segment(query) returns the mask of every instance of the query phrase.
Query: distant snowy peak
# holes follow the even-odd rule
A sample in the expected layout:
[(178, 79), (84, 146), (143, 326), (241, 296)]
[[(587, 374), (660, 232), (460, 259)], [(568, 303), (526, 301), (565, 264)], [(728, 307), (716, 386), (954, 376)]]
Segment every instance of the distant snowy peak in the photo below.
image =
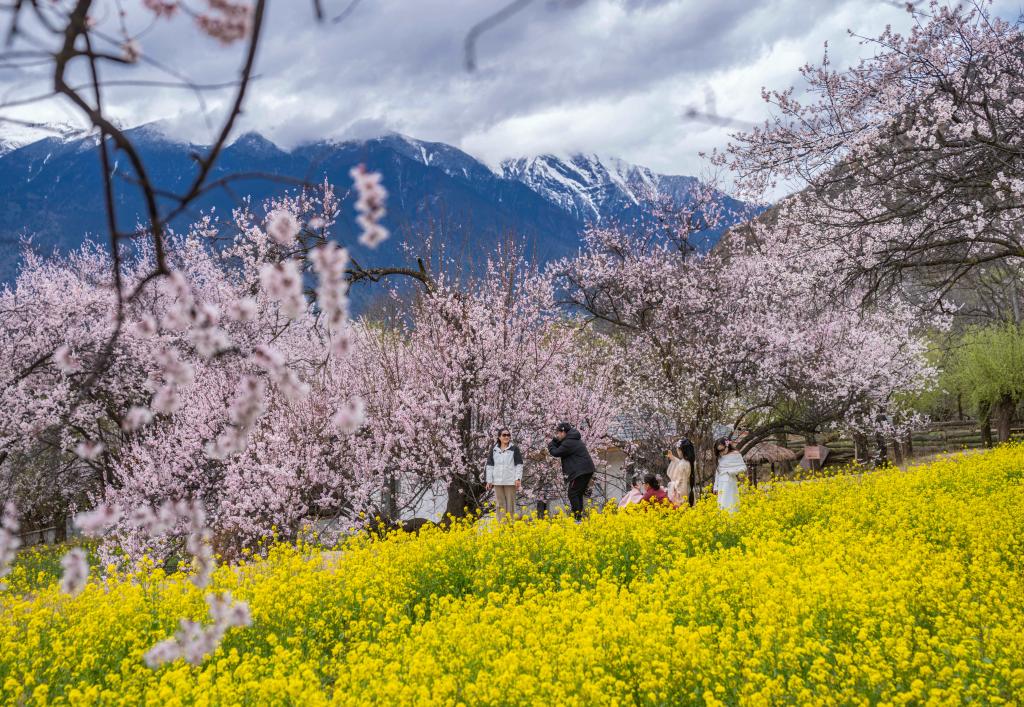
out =
[(42, 140), (49, 139), (56, 139), (62, 142), (69, 142), (84, 137), (89, 131), (66, 123), (49, 124), (36, 123), (26, 124), (9, 122), (0, 120), (0, 155), (5, 154)]
[[(95, 129), (78, 127), (67, 123), (45, 124), (16, 124), (0, 121), (0, 155), (34, 145), (40, 146), (36, 151), (44, 149), (50, 151), (64, 147), (80, 150), (88, 150), (94, 148), (99, 142), (99, 134)], [(115, 120), (114, 125), (126, 133), (136, 145), (187, 145), (187, 142), (171, 138), (164, 122), (155, 122), (130, 128), (126, 128)]]
[(505, 178), (519, 181), (548, 200), (584, 220), (597, 222), (608, 216), (642, 206), (649, 194), (667, 191), (673, 194), (686, 190), (680, 188), (693, 183), (693, 178), (660, 175), (645, 167), (633, 165), (618, 158), (576, 154), (565, 158), (549, 154), (534, 157), (506, 160), (501, 163), (502, 174)]
[(149, 146), (159, 145), (168, 146), (187, 146), (192, 144), (187, 140), (174, 137), (173, 123), (167, 119), (148, 123), (126, 129), (122, 128), (127, 136), (137, 143), (143, 143)]

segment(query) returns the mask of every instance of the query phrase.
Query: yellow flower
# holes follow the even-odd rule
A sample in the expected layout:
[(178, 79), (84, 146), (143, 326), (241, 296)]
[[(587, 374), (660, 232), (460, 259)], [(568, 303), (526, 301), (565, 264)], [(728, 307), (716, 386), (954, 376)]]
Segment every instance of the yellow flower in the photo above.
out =
[(90, 584), (76, 597), (63, 596), (47, 549), (21, 554), (0, 600), (0, 703), (135, 704), (633, 704), (819, 704), (1014, 703), (1024, 691), (1024, 590), (1019, 539), (1024, 535), (1024, 448), (1012, 446), (941, 461), (908, 472), (859, 470), (812, 481), (745, 490), (741, 511), (729, 517), (708, 503), (677, 512), (620, 513), (608, 508), (579, 526), (561, 518), (483, 529), (471, 522), (374, 540), (360, 534), (325, 553), (310, 539), (296, 545), (268, 543), (240, 565), (217, 568), (211, 586), (249, 604), (254, 625), (227, 633), (220, 648), (198, 667), (177, 661), (153, 672), (142, 661), (143, 653), (178, 630), (180, 619), (206, 621), (204, 595), (183, 576), (149, 565)]

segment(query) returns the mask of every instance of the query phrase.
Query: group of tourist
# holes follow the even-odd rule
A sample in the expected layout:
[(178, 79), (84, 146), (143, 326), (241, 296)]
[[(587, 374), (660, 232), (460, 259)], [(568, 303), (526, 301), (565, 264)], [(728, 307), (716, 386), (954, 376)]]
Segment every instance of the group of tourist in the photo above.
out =
[[(677, 507), (694, 505), (694, 469), (696, 458), (695, 447), (689, 439), (683, 438), (666, 452), (668, 485), (663, 489), (658, 474), (652, 473), (633, 477), (628, 491), (619, 502), (620, 507), (648, 503), (665, 503)], [(556, 427), (554, 436), (548, 445), (549, 455), (560, 459), (571, 512), (578, 523), (582, 518), (585, 497), (596, 468), (579, 431), (566, 421)], [(486, 489), (494, 491), (497, 520), (513, 519), (516, 494), (522, 488), (523, 456), (519, 447), (512, 443), (511, 431), (503, 427), (488, 455), (485, 467)], [(739, 505), (738, 476), (746, 470), (745, 460), (731, 439), (723, 438), (715, 442), (717, 465), (713, 488), (720, 508), (733, 513)]]
[[(659, 477), (654, 472), (631, 478), (631, 489), (619, 500), (619, 507), (624, 508), (634, 504), (649, 503), (666, 503), (678, 508), (684, 505), (694, 506), (694, 466), (696, 458), (694, 446), (690, 440), (684, 438), (664, 454), (670, 460), (667, 471), (668, 483), (667, 489), (662, 489)], [(719, 507), (733, 513), (738, 507), (738, 476), (746, 470), (746, 462), (731, 440), (723, 437), (715, 443), (715, 453), (718, 461), (713, 487)]]

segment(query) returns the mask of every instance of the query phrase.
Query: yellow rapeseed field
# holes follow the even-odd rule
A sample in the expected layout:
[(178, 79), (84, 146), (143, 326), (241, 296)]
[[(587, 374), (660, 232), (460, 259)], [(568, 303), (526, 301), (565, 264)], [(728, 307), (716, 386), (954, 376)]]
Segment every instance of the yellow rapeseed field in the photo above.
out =
[(254, 625), (229, 631), (219, 651), (198, 668), (179, 661), (153, 671), (142, 662), (143, 652), (175, 632), (179, 617), (204, 618), (203, 593), (183, 578), (152, 570), (93, 581), (74, 599), (16, 569), (0, 602), (0, 701), (10, 704), (468, 704), (938, 704), (1024, 703), (1024, 448), (1016, 446), (919, 467), (787, 484), (744, 494), (740, 512), (728, 517), (706, 502), (694, 510), (598, 513), (579, 526), (563, 520), (518, 523), (501, 529), (464, 527), (376, 541), (358, 539), (328, 557), (315, 547), (274, 546), (267, 559), (218, 569), (212, 585), (250, 603)]

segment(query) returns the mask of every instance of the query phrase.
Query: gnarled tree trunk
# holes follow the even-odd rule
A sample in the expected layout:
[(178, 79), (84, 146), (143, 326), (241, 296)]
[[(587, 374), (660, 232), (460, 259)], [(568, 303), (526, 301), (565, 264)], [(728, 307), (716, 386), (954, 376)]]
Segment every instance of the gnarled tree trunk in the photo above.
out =
[(448, 483), (448, 497), (446, 507), (445, 516), (451, 516), (455, 518), (461, 518), (475, 513), (481, 506), (480, 500), (485, 489), (483, 485), (475, 480), (470, 480), (460, 477), (455, 477)]
[(1008, 395), (1003, 395), (994, 407), (994, 413), (998, 442), (1004, 443), (1010, 440), (1010, 432), (1016, 406), (1016, 402)]

